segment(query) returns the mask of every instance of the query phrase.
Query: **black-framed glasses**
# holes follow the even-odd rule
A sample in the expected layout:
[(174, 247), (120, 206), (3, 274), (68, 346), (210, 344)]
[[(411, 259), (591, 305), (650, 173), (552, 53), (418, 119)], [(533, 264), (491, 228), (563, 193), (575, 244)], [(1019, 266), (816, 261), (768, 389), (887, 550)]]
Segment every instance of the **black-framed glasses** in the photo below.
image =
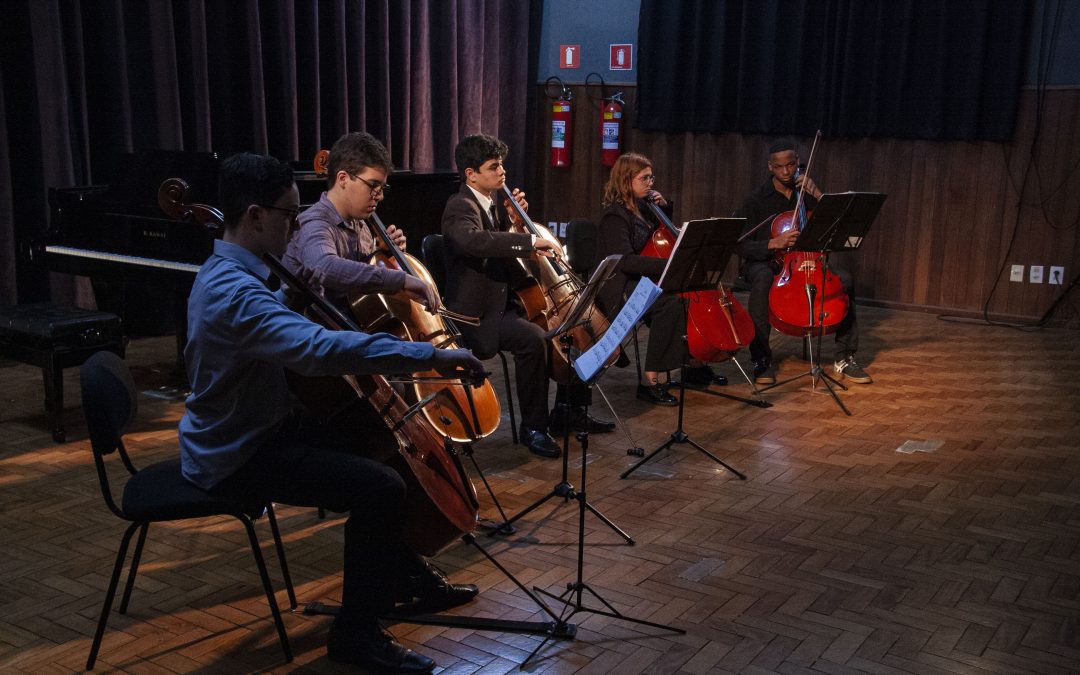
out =
[(378, 181), (361, 178), (361, 176), (350, 174), (351, 177), (363, 183), (368, 186), (373, 197), (384, 193), (390, 187), (388, 183), (382, 183)]
[(262, 208), (264, 208), (272, 210), (281, 211), (288, 214), (290, 220), (296, 220), (300, 209), (292, 208), (278, 207), (273, 205), (259, 204)]

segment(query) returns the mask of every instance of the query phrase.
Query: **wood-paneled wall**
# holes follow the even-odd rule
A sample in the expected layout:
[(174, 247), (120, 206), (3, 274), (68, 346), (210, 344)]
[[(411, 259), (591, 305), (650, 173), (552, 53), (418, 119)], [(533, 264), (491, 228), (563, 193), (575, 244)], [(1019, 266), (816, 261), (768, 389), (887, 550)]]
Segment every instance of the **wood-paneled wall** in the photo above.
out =
[[(1033, 320), (1042, 317), (1080, 271), (1080, 88), (1046, 90), (1040, 109), (1034, 90), (1024, 93), (1014, 139), (1010, 143), (876, 139), (823, 138), (812, 170), (814, 179), (824, 191), (876, 191), (889, 196), (856, 261), (859, 299), (874, 304), (936, 312), (981, 315), (985, 305), (992, 318)], [(633, 129), (635, 89), (627, 87), (622, 149), (645, 153), (654, 163), (658, 189), (676, 201), (676, 220), (731, 214), (747, 192), (766, 178), (766, 153), (771, 137), (730, 134), (663, 134)], [(550, 103), (538, 86), (537, 109), (539, 123), (533, 138), (533, 184), (526, 187), (537, 220), (563, 222), (576, 217), (594, 218), (600, 213), (602, 189), (609, 170), (600, 164), (600, 104), (588, 98), (582, 86), (574, 88), (572, 165), (564, 170), (549, 167)], [(1053, 315), (1053, 322), (1080, 328), (1080, 289), (1073, 289)], [(1043, 265), (1046, 279), (1051, 265), (1065, 267), (1063, 285), (1031, 284), (1027, 274), (1029, 265)], [(1022, 284), (1008, 281), (1012, 263), (1026, 266)], [(805, 161), (812, 139), (798, 139)], [(1020, 187), (1026, 173), (1027, 181), (1021, 204)]]

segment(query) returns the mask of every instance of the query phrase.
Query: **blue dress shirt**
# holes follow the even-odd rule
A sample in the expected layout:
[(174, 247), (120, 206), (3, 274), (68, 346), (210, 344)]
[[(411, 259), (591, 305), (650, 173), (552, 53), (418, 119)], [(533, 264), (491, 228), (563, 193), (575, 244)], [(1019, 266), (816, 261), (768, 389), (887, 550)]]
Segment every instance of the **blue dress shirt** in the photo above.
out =
[(433, 358), (432, 344), (408, 342), (389, 335), (327, 330), (286, 307), (264, 283), (270, 272), (257, 256), (241, 246), (218, 240), (196, 278), (188, 303), (188, 340), (185, 357), (192, 393), (186, 402), (186, 413), (178, 425), (183, 473), (188, 480), (201, 488), (210, 488), (245, 464), (280, 428), (291, 410), (285, 367), (305, 376), (407, 372), (421, 370), (419, 362)]

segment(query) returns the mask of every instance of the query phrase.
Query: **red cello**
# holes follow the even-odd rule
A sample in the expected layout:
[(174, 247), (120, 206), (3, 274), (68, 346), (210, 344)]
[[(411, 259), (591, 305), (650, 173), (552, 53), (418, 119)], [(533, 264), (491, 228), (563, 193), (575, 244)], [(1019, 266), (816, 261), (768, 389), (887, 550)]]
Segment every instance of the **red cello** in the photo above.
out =
[[(756, 333), (753, 321), (744, 307), (720, 284), (717, 289), (692, 292), (682, 294), (688, 301), (687, 332), (688, 347), (692, 357), (706, 363), (723, 361), (734, 357), (737, 351), (750, 343)], [(660, 223), (641, 253), (645, 257), (669, 258), (678, 236), (678, 230), (655, 202), (649, 201), (648, 205)]]
[[(848, 311), (849, 298), (840, 279), (826, 267), (824, 254), (819, 251), (796, 251), (788, 249), (776, 253), (781, 272), (775, 276), (769, 297), (769, 317), (771, 325), (784, 334), (799, 337), (815, 334), (828, 334), (834, 332)], [(804, 199), (804, 186), (798, 190), (796, 209), (778, 214), (772, 221), (771, 233), (774, 238), (793, 229), (803, 230), (809, 218)], [(822, 132), (818, 131), (806, 170), (807, 177)], [(797, 168), (795, 175), (796, 180), (800, 174)]]

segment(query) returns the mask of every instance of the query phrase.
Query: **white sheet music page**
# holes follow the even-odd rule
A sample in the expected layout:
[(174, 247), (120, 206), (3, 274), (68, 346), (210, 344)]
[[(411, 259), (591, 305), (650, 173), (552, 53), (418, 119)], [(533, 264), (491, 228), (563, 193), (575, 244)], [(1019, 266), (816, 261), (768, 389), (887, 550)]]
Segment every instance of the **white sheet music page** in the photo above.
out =
[(656, 284), (646, 277), (642, 277), (632, 293), (616, 317), (612, 320), (609, 328), (597, 342), (574, 361), (575, 371), (581, 380), (587, 382), (592, 380), (637, 323), (660, 295), (662, 291)]

